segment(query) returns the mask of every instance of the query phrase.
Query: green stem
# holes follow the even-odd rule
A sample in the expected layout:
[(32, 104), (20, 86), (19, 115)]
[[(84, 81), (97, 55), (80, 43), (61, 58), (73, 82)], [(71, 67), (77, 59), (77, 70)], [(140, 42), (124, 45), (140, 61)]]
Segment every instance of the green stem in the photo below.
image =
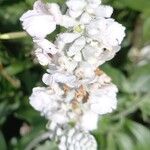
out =
[(8, 40), (12, 39), (23, 38), (27, 36), (27, 33), (25, 32), (10, 32), (12, 33), (8, 33), (0, 34), (0, 40)]
[(25, 150), (30, 150), (34, 148), (36, 146), (41, 142), (47, 139), (49, 139), (49, 132), (47, 132), (43, 133), (42, 135), (40, 135), (29, 143), (30, 144), (26, 146), (28, 147), (25, 148)]
[(2, 64), (0, 62), (0, 74), (10, 83), (13, 87), (18, 88), (20, 87), (20, 81), (17, 79), (12, 78), (8, 73), (9, 72), (6, 72), (3, 68)]

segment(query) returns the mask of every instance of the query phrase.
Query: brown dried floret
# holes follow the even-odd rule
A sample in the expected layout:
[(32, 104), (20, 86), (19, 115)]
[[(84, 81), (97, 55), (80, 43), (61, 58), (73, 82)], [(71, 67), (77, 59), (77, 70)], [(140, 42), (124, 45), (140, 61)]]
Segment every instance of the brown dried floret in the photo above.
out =
[(100, 76), (105, 73), (100, 69), (98, 67), (95, 71), (95, 74), (98, 76)]

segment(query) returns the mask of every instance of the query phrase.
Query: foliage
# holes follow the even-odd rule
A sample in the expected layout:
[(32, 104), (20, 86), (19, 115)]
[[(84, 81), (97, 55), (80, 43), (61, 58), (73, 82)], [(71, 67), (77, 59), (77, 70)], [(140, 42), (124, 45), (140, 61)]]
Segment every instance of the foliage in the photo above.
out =
[[(93, 133), (97, 140), (100, 149), (105, 150), (149, 150), (150, 144), (149, 142), (150, 138), (150, 129), (148, 128), (150, 124), (150, 96), (149, 92), (150, 88), (150, 64), (146, 64), (141, 66), (137, 65), (137, 62), (129, 58), (128, 55), (135, 48), (139, 51), (145, 45), (150, 43), (150, 12), (149, 8), (150, 4), (150, 0), (105, 0), (103, 2), (113, 6), (115, 10), (114, 17), (116, 19), (121, 23), (126, 26), (127, 30), (126, 31), (127, 35), (122, 45), (122, 49), (112, 61), (102, 66), (106, 73), (111, 76), (114, 83), (118, 86), (120, 91), (118, 97), (118, 110), (112, 114), (106, 115), (101, 118), (99, 122), (99, 129), (93, 132)], [(3, 150), (9, 149), (14, 150), (18, 150), (27, 149), (33, 141), (39, 138), (45, 131), (45, 125), (46, 121), (35, 112), (28, 103), (28, 98), (31, 93), (33, 87), (41, 84), (40, 79), (43, 73), (43, 69), (35, 62), (33, 62), (34, 57), (32, 54), (32, 47), (33, 47), (31, 39), (22, 31), (19, 18), (23, 12), (32, 7), (32, 5), (35, 0), (1, 0), (0, 3), (0, 68), (0, 149)], [(54, 143), (48, 142), (38, 143), (35, 144), (42, 144), (36, 148), (38, 150), (57, 149)], [(46, 0), (49, 1), (57, 2), (63, 4), (63, 0)], [(12, 31), (14, 33), (7, 34)]]

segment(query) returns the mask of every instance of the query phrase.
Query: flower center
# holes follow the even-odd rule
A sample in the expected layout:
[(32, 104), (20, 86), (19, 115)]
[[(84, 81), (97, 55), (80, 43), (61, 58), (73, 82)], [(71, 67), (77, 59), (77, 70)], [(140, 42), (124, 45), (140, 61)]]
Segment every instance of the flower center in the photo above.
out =
[(85, 29), (85, 26), (81, 24), (80, 24), (76, 26), (75, 26), (73, 30), (75, 31), (73, 32), (82, 33), (83, 33)]

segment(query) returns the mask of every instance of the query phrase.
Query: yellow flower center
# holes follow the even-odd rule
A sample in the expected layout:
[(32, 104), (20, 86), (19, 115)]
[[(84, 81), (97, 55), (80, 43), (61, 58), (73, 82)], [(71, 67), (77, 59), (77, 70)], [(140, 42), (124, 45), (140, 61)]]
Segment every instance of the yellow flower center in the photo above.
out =
[(82, 24), (75, 26), (74, 28), (74, 32), (81, 33), (83, 32), (85, 28), (84, 25), (80, 25)]

